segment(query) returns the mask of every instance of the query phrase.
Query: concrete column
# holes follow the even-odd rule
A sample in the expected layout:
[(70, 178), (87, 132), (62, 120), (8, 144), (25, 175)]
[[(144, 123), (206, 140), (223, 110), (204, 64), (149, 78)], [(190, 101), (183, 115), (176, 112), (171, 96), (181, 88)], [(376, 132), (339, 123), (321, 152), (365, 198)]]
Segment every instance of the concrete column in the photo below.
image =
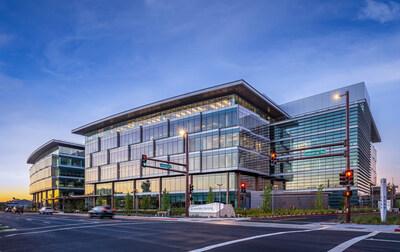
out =
[[(93, 199), (93, 206), (96, 206), (96, 197), (94, 196)], [(94, 194), (95, 196), (96, 194), (97, 184), (94, 184)]]
[(114, 190), (115, 182), (112, 182), (111, 193), (111, 208), (114, 207)]
[(255, 186), (255, 190), (258, 191), (259, 189), (259, 181), (260, 177), (258, 176), (256, 176)]
[(54, 194), (54, 189), (52, 189), (52, 196), (51, 203), (52, 201), (51, 205), (52, 203), (52, 209), (54, 209), (54, 197), (55, 199)]
[(133, 180), (133, 209), (136, 209), (136, 180)]
[(45, 203), (46, 207), (48, 203), (48, 197), (49, 199), (48, 195), (48, 191), (47, 189), (45, 193), (46, 197)]
[(162, 205), (162, 179), (160, 176), (159, 181), (159, 209), (161, 209)]
[(240, 187), (241, 183), (240, 178), (240, 174), (241, 173), (237, 172), (237, 187), (236, 185), (237, 189), (237, 207), (239, 208), (241, 204), (239, 203), (241, 203), (240, 200), (240, 191), (241, 185)]
[(36, 195), (34, 194), (31, 196), (33, 196), (32, 200), (33, 198), (32, 203), (33, 201), (32, 207), (32, 211), (33, 209), (34, 205), (36, 210), (36, 205), (35, 207), (36, 203), (35, 199)]
[(229, 204), (229, 172), (227, 172), (226, 188), (226, 204)]

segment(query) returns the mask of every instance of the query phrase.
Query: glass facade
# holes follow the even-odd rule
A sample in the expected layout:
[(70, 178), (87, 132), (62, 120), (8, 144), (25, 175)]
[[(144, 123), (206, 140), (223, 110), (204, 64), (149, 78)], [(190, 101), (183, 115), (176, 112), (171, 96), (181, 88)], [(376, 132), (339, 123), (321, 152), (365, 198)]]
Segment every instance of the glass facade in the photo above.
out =
[[(178, 173), (148, 168), (140, 168), (140, 158), (144, 155), (162, 160), (182, 163), (186, 162), (184, 153), (185, 143), (184, 138), (178, 134), (180, 130), (188, 131), (189, 141), (189, 169), (196, 193), (202, 195), (207, 192), (209, 188), (217, 189), (217, 184), (223, 184), (222, 188), (226, 192), (228, 183), (227, 172), (229, 172), (229, 190), (233, 190), (232, 195), (234, 201), (236, 187), (235, 176), (242, 170), (253, 174), (254, 178), (261, 175), (265, 176), (269, 174), (268, 158), (269, 154), (268, 123), (266, 114), (237, 95), (229, 95), (171, 109), (107, 127), (90, 133), (86, 135), (86, 194), (91, 195), (95, 193), (109, 194), (104, 189), (104, 185), (111, 190), (110, 181), (114, 183), (114, 195), (120, 195), (133, 192), (135, 185), (137, 197), (148, 194), (157, 195), (164, 189), (176, 195), (170, 195), (180, 202), (184, 202), (180, 196), (184, 191), (184, 177)], [(149, 161), (149, 165), (159, 165), (158, 163)], [(196, 201), (201, 202), (203, 198), (199, 196)], [(175, 165), (173, 169), (184, 169)]]
[[(345, 139), (345, 109), (337, 109), (333, 111), (327, 111), (304, 117), (286, 122), (271, 124), (270, 130), (271, 148), (272, 152), (278, 152), (290, 149), (296, 149), (343, 142)], [(271, 166), (271, 174), (276, 178), (284, 181), (283, 190), (298, 190), (317, 189), (319, 185), (323, 185), (326, 191), (331, 192), (329, 202), (331, 206), (336, 208), (340, 206), (342, 197), (341, 195), (333, 192), (337, 190), (344, 190), (344, 187), (339, 184), (339, 174), (345, 170), (346, 166), (345, 158), (341, 156), (336, 157), (330, 157), (284, 162), (280, 162), (275, 166)], [(354, 186), (353, 201), (357, 202), (357, 196), (369, 193), (371, 177), (371, 164), (370, 160), (371, 138), (371, 125), (365, 122), (371, 121), (369, 109), (366, 103), (362, 102), (351, 106), (350, 111), (350, 166), (354, 171)], [(341, 146), (325, 148), (328, 154), (343, 153), (345, 147)], [(291, 152), (290, 155), (295, 157), (301, 154), (300, 152)], [(282, 157), (289, 154), (282, 154)]]
[[(85, 177), (84, 163), (85, 163), (84, 147), (69, 147), (60, 145), (46, 151), (39, 156), (38, 156), (30, 169), (30, 192), (34, 197), (35, 201), (42, 205), (58, 204), (60, 196), (84, 195)], [(45, 146), (41, 148), (47, 148)]]

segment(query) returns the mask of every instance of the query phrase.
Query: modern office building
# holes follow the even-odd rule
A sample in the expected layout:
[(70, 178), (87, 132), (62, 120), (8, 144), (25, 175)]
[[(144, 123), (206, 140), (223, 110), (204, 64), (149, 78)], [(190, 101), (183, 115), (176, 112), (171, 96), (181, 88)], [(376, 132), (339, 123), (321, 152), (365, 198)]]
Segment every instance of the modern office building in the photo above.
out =
[(53, 139), (36, 149), (28, 158), (27, 163), (33, 165), (30, 169), (30, 192), (33, 196), (33, 202), (37, 208), (44, 206), (50, 206), (53, 208), (60, 208), (60, 200), (64, 197), (79, 195), (84, 195), (84, 174), (84, 145)]
[[(193, 204), (205, 203), (209, 187), (218, 192), (218, 183), (221, 187), (222, 202), (227, 202), (238, 206), (243, 205), (240, 195), (240, 183), (246, 183), (247, 191), (262, 191), (267, 184), (272, 184), (277, 191), (315, 191), (319, 184), (324, 184), (329, 193), (344, 190), (339, 185), (339, 171), (345, 170), (345, 158), (341, 157), (280, 163), (276, 166), (271, 166), (269, 158), (271, 151), (277, 151), (287, 148), (298, 148), (342, 141), (344, 137), (344, 106), (342, 101), (333, 101), (328, 93), (298, 101), (279, 106), (264, 94), (255, 89), (243, 80), (239, 80), (181, 95), (146, 105), (104, 118), (73, 130), (74, 134), (85, 135), (85, 194), (94, 199), (100, 195), (112, 205), (115, 199), (121, 199), (128, 193), (134, 195), (134, 204), (139, 206), (142, 199), (148, 196), (152, 198), (153, 206), (158, 207), (161, 200), (161, 192), (165, 189), (170, 193), (172, 205), (184, 206), (185, 179), (183, 175), (173, 172), (141, 167), (140, 161), (142, 154), (162, 160), (185, 163), (184, 139), (179, 133), (180, 129), (189, 133), (189, 163), (190, 179), (194, 187)], [(369, 100), (364, 84), (357, 84), (349, 87), (351, 94), (352, 166), (356, 171), (356, 183), (352, 190), (364, 192), (371, 180), (371, 142), (381, 141), (369, 110)], [(339, 205), (340, 197), (333, 193), (329, 200), (333, 207)], [(331, 93), (342, 92), (345, 88), (337, 90)], [(150, 165), (158, 166), (161, 164), (149, 162)], [(331, 151), (343, 151), (342, 147)], [(251, 208), (249, 199), (246, 206)]]
[[(345, 141), (345, 97), (338, 101), (333, 98), (336, 94), (343, 94), (349, 90), (350, 110), (350, 168), (355, 172), (354, 181), (352, 203), (354, 205), (358, 204), (360, 196), (370, 195), (370, 186), (376, 184), (376, 151), (373, 143), (380, 142), (380, 136), (370, 110), (370, 99), (364, 82), (345, 87), (280, 105), (281, 108), (289, 114), (290, 118), (283, 121), (273, 122), (270, 126), (271, 149), (277, 152), (292, 149), (297, 149), (341, 142)], [(342, 203), (343, 186), (339, 185), (339, 174), (345, 170), (345, 158), (340, 156), (285, 162), (280, 162), (271, 169), (271, 176), (276, 179), (280, 179), (285, 182), (283, 189), (285, 193), (316, 190), (322, 184), (325, 192), (330, 192), (329, 199), (329, 205), (334, 208), (339, 208)], [(345, 149), (342, 145), (323, 149), (327, 154), (342, 153)], [(281, 156), (282, 160), (287, 157), (298, 157), (304, 154), (299, 152), (295, 152)]]

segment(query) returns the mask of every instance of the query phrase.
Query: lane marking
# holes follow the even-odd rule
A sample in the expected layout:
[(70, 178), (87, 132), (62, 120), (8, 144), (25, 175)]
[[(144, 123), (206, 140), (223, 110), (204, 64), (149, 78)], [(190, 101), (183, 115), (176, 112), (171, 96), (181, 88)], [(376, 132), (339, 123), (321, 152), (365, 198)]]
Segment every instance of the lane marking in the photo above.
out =
[(5, 232), (17, 231), (15, 230), (17, 229), (2, 229), (1, 228), (0, 233)]
[(112, 226), (121, 225), (130, 225), (149, 224), (147, 223), (134, 223), (130, 222), (128, 223), (112, 223), (95, 225), (91, 225), (83, 226), (81, 225), (77, 227), (70, 227), (54, 229), (46, 230), (35, 231), (22, 233), (16, 233), (4, 236), (5, 237), (9, 237), (21, 235), (34, 234), (45, 233), (59, 231), (67, 230), (78, 229), (91, 228)]
[[(30, 228), (19, 229), (19, 231), (23, 231), (34, 230), (48, 228), (67, 227), (65, 226), (75, 226), (82, 225), (82, 223), (76, 223), (74, 224), (64, 224), (56, 225), (48, 226), (50, 225), (45, 226)], [(96, 221), (97, 222), (89, 222), (86, 224), (94, 224), (101, 223)], [(129, 223), (127, 222), (117, 222), (120, 223)]]
[(340, 244), (332, 249), (327, 252), (341, 252), (345, 250), (356, 243), (367, 238), (372, 237), (381, 232), (379, 231), (375, 231), (373, 232), (363, 236), (356, 237), (345, 242)]
[(371, 238), (367, 239), (364, 240), (368, 240), (377, 241), (388, 242), (396, 242), (400, 243), (400, 240), (392, 240), (380, 239)]
[(206, 251), (220, 247), (221, 247), (237, 243), (255, 239), (284, 234), (296, 233), (303, 232), (308, 232), (326, 229), (330, 227), (321, 227), (323, 228), (305, 230), (287, 231), (274, 233), (270, 233), (261, 235), (254, 236), (240, 239), (229, 241), (213, 245), (212, 245), (198, 249), (193, 250), (190, 252), (201, 252)]

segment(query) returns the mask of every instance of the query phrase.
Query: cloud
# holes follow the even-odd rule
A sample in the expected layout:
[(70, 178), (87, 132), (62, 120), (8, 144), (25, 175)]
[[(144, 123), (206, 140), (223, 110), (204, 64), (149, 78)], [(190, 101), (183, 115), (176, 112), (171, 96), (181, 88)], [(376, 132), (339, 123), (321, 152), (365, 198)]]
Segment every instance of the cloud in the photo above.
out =
[(400, 4), (392, 1), (390, 1), (387, 3), (380, 2), (371, 0), (366, 0), (366, 5), (360, 12), (358, 18), (363, 20), (366, 19), (374, 20), (383, 24), (384, 23), (395, 20), (400, 19)]

